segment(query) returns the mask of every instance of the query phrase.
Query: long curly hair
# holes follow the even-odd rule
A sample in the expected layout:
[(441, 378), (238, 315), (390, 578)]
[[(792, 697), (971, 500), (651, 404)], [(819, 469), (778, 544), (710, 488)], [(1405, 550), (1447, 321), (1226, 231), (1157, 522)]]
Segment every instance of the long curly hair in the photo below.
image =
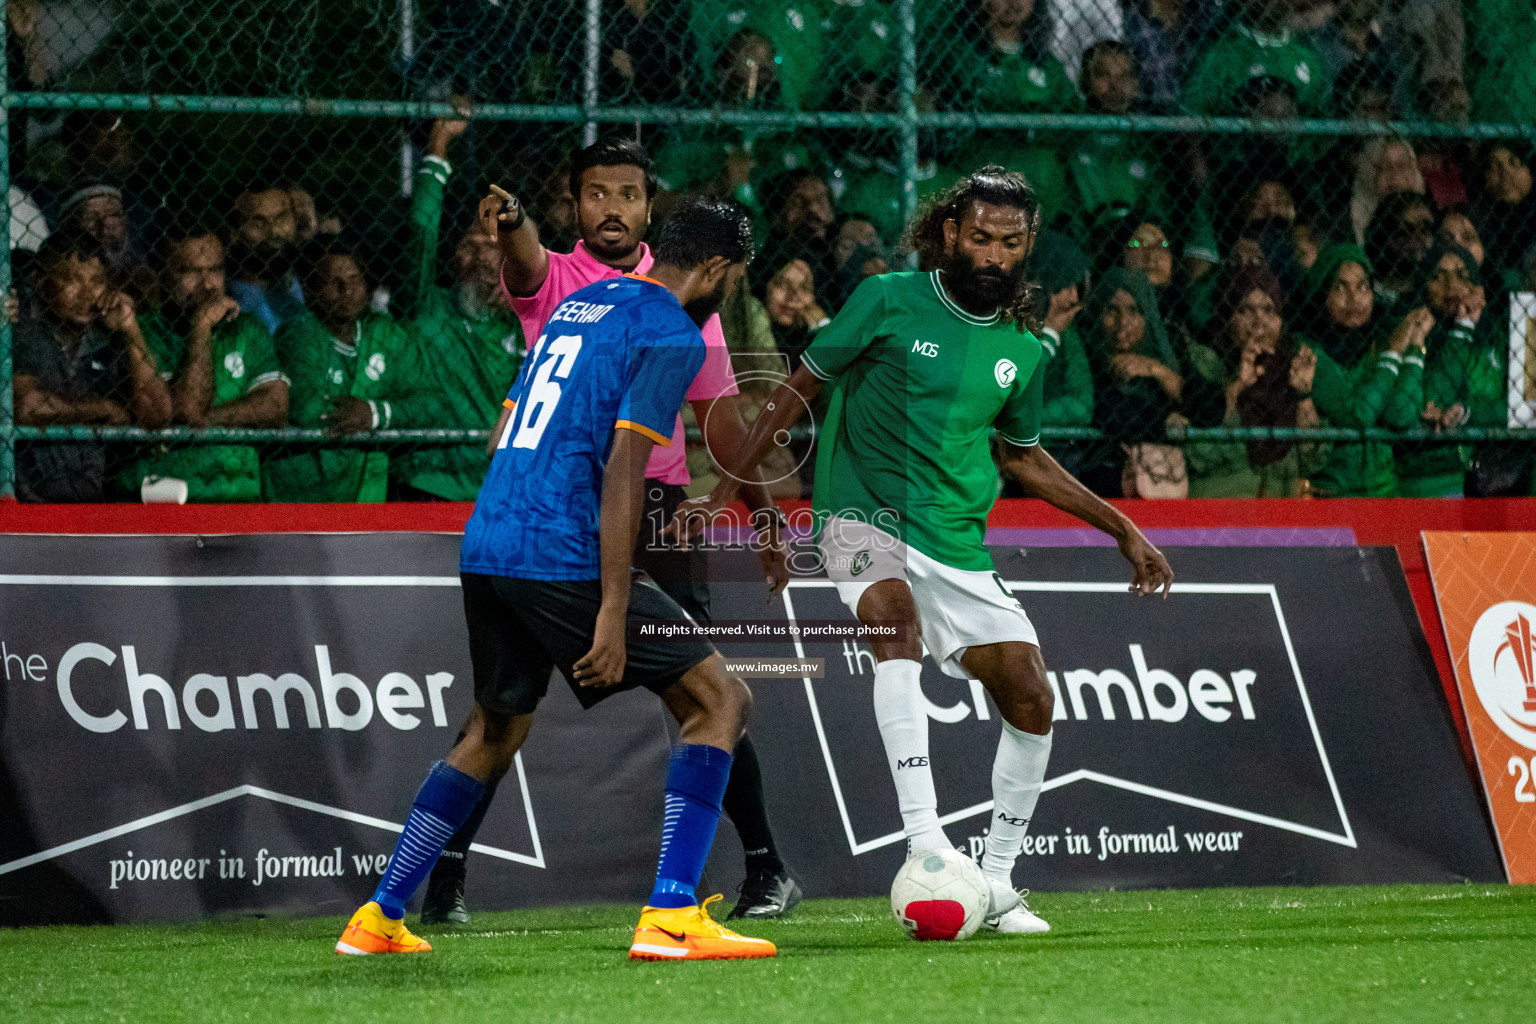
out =
[[(926, 271), (944, 268), (950, 259), (945, 250), (944, 223), (953, 219), (957, 224), (976, 202), (1019, 209), (1028, 215), (1032, 235), (1038, 231), (1039, 205), (1036, 194), (1023, 175), (996, 165), (987, 165), (973, 172), (920, 205), (906, 232), (903, 246), (918, 255), (920, 269)], [(1001, 317), (1023, 331), (1037, 327), (1036, 311), (1038, 287), (1022, 275), (1013, 293), (1005, 298), (1000, 306)]]

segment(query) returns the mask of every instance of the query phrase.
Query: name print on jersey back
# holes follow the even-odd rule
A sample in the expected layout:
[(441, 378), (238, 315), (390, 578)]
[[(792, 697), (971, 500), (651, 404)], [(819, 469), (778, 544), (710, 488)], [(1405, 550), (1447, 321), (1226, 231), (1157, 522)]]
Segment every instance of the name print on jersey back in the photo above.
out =
[(553, 312), (531, 350), (506, 401), (512, 412), (466, 530), (460, 565), (463, 571), (542, 580), (584, 580), (600, 578), (598, 524), (603, 472), (616, 428), (638, 431), (659, 445), (670, 444), (678, 409), (705, 356), (701, 333), (668, 289), (646, 279), (627, 277), (595, 283), (574, 293)]

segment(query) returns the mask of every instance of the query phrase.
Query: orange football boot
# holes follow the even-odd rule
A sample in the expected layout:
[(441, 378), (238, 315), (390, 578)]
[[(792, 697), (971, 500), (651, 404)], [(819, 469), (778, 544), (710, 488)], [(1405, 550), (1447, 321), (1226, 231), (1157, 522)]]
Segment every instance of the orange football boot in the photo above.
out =
[(644, 907), (629, 953), (631, 960), (710, 960), (776, 957), (776, 946), (769, 941), (740, 935), (724, 927), (711, 918), (707, 908), (723, 898), (718, 894), (707, 898), (702, 905), (674, 908)]
[(370, 901), (362, 906), (351, 918), (335, 947), (335, 953), (357, 955), (428, 952), (432, 949), (431, 945), (408, 930), (403, 919), (398, 921), (387, 918), (378, 902)]

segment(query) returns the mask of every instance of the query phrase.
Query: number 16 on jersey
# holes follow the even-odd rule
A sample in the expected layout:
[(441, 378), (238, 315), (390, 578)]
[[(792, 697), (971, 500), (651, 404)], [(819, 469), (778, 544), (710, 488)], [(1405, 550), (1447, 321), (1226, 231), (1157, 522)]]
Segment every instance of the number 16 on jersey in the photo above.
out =
[(540, 335), (529, 358), (533, 376), (498, 447), (505, 448), (510, 437), (513, 448), (536, 449), (561, 399), (562, 389), (558, 381), (568, 378), (582, 347), (581, 335), (560, 335), (545, 348), (547, 335)]

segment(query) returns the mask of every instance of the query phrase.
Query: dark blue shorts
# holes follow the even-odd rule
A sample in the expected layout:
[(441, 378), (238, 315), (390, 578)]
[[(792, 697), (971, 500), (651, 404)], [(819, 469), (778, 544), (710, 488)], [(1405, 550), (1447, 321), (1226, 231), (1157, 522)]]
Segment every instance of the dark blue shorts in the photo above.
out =
[(686, 619), (685, 612), (653, 583), (638, 577), (632, 585), (628, 613), (631, 639), (627, 641), (625, 672), (620, 683), (609, 687), (582, 686), (573, 676), (573, 665), (591, 649), (601, 597), (601, 581), (543, 581), (465, 572), (460, 574), (470, 642), (476, 702), (492, 713), (519, 715), (532, 713), (546, 693), (552, 671), (558, 668), (585, 709), (616, 693), (642, 686), (658, 693), (716, 652), (710, 644), (694, 640), (637, 642), (632, 637), (635, 622)]

